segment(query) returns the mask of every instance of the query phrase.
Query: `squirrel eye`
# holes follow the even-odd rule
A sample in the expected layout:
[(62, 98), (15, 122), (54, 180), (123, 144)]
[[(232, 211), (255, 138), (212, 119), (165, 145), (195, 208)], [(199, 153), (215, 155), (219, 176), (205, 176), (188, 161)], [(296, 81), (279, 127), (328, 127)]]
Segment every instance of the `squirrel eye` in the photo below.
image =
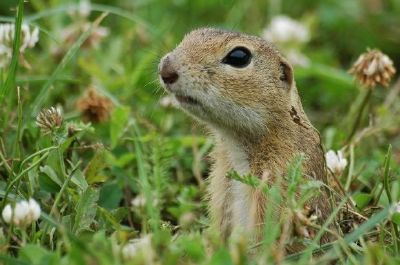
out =
[(222, 63), (230, 65), (237, 68), (242, 68), (246, 66), (250, 63), (251, 57), (251, 53), (247, 48), (241, 47), (237, 47), (235, 48), (229, 52), (222, 61)]

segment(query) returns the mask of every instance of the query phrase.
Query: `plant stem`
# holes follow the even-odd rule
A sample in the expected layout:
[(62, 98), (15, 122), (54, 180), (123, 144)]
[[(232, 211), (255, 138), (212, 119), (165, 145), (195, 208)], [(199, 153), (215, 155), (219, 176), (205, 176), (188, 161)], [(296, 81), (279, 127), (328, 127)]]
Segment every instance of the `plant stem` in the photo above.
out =
[(367, 104), (369, 100), (372, 93), (372, 89), (368, 89), (368, 90), (361, 104), (355, 120), (350, 134), (347, 140), (347, 143), (349, 143), (352, 139), (359, 126), (361, 121), (362, 115)]
[(347, 179), (345, 185), (345, 191), (347, 192), (349, 191), (352, 180), (352, 178), (354, 170), (354, 144), (350, 144), (350, 165), (349, 167)]
[(15, 140), (14, 145), (14, 156), (18, 157), (19, 161), (21, 158), (21, 145), (22, 147), (21, 140), (22, 122), (23, 118), (22, 105), (20, 93), (20, 88), (18, 85), (17, 90), (17, 115), (18, 122), (17, 127), (17, 131)]
[(52, 216), (57, 206), (59, 201), (60, 201), (62, 195), (73, 175), (78, 168), (81, 163), (81, 161), (79, 161), (74, 167), (68, 175), (63, 184), (59, 192), (56, 197), (53, 205), (50, 211), (50, 214), (48, 215)]
[(384, 165), (384, 170), (383, 183), (388, 199), (389, 204), (392, 204), (393, 202), (391, 193), (389, 185), (390, 168), (389, 165), (390, 165), (391, 153), (392, 148), (390, 144), (385, 158)]
[(57, 146), (50, 146), (52, 147), (48, 147), (40, 150), (30, 155), (25, 159), (21, 162), (20, 167), (21, 168), (23, 168), (24, 164), (25, 164), (30, 160), (34, 158), (34, 157), (43, 153), (50, 152), (52, 150), (57, 148)]
[[(13, 172), (11, 168), (8, 164), (7, 160), (1, 151), (0, 149), (0, 158), (1, 162), (4, 166), (4, 167), (7, 171), (7, 172), (9, 175), (10, 178), (13, 174)], [(0, 165), (1, 167), (1, 163)]]

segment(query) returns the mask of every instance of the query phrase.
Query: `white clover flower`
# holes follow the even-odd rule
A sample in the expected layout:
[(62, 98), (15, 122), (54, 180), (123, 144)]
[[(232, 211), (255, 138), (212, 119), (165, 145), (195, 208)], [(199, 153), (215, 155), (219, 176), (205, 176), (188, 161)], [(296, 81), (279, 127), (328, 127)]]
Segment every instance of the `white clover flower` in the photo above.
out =
[(122, 255), (125, 260), (127, 260), (131, 259), (137, 255), (141, 253), (146, 254), (145, 256), (148, 261), (151, 261), (153, 256), (151, 241), (151, 235), (147, 235), (141, 238), (132, 240), (127, 243), (122, 249)]
[(136, 197), (131, 200), (131, 204), (133, 207), (140, 208), (144, 207), (146, 203), (146, 201), (145, 197), (141, 194), (137, 195)]
[[(0, 24), (0, 69), (6, 66), (10, 63), (12, 56), (13, 45), (15, 32), (15, 24), (5, 23), (7, 24)], [(39, 28), (35, 26), (32, 32), (27, 24), (22, 24), (21, 29), (21, 41), (19, 50), (22, 55), (27, 48), (33, 48), (39, 40)]]
[[(102, 40), (108, 36), (109, 36), (110, 32), (109, 28), (103, 27), (98, 25), (92, 28), (92, 24), (90, 21), (90, 14), (92, 10), (92, 5), (90, 0), (80, 0), (77, 8), (70, 9), (68, 13), (71, 17), (73, 23), (68, 26), (60, 31), (60, 37), (63, 41), (66, 46), (72, 45), (79, 37), (83, 33), (91, 29), (91, 34), (82, 45), (82, 48), (86, 49), (91, 48), (98, 48)], [(64, 52), (65, 47), (58, 47), (53, 49), (53, 53), (57, 55)]]
[(327, 166), (331, 172), (332, 171), (337, 176), (341, 174), (346, 167), (348, 162), (346, 158), (344, 158), (343, 152), (339, 150), (339, 151), (336, 152), (332, 150), (329, 150), (325, 155), (326, 162)]
[(0, 43), (6, 46), (12, 46), (12, 41), (14, 37), (14, 24), (7, 23), (5, 24), (0, 24)]
[(41, 213), (41, 209), (40, 206), (34, 199), (30, 198), (28, 202), (29, 206), (28, 216), (30, 220), (31, 220), (35, 221), (39, 219)]
[(291, 18), (286, 16), (280, 15), (272, 18), (271, 23), (263, 30), (262, 37), (266, 40), (272, 42), (278, 46), (286, 56), (289, 62), (296, 66), (306, 67), (309, 66), (310, 62), (309, 58), (305, 55), (301, 53), (301, 49), (302, 45), (310, 40), (310, 34), (309, 30), (307, 26)]
[(11, 24), (0, 24), (0, 68), (3, 68), (8, 65), (11, 59), (12, 55), (12, 44), (13, 34), (14, 36), (13, 28), (11, 28)]
[(7, 204), (4, 208), (2, 212), (2, 216), (3, 218), (6, 223), (10, 223), (12, 218), (13, 212), (10, 204)]
[(39, 40), (39, 28), (37, 27), (35, 27), (32, 32), (31, 31), (30, 37), (27, 41), (27, 47), (32, 48), (34, 47)]
[(13, 221), (17, 226), (20, 225), (21, 225), (26, 222), (28, 217), (29, 211), (29, 205), (27, 201), (22, 201), (18, 203), (15, 206), (13, 217)]
[(132, 259), (136, 254), (138, 249), (137, 245), (131, 242), (127, 243), (122, 249), (122, 254), (124, 258), (124, 259), (129, 260), (127, 259)]
[[(21, 37), (20, 52), (24, 52), (27, 48), (33, 48), (39, 40), (39, 29), (40, 28), (36, 27), (31, 31), (28, 25), (26, 24), (22, 24), (21, 29), (21, 33), (22, 33)], [(14, 39), (15, 31), (15, 25), (13, 24), (8, 23), (6, 24), (0, 24), (0, 45), (4, 46), (3, 47), (2, 49), (3, 51), (6, 47), (11, 53), (12, 51), (12, 47)]]
[[(65, 44), (70, 45), (78, 39), (81, 34), (89, 30), (92, 24), (85, 18), (81, 20), (77, 20), (77, 22), (72, 24), (65, 28), (60, 32), (61, 38)], [(100, 26), (95, 26), (97, 27), (91, 28), (92, 32), (85, 42), (82, 44), (82, 48), (88, 49), (89, 48), (98, 48), (102, 40), (110, 34), (110, 30), (108, 28)], [(62, 51), (59, 49), (55, 49), (56, 54)]]
[(12, 224), (20, 227), (24, 227), (39, 219), (41, 212), (40, 205), (32, 198), (27, 201), (21, 201), (17, 203), (14, 208), (9, 204), (5, 206), (2, 212), (2, 217), (6, 223), (12, 223)]
[(274, 43), (283, 43), (292, 42), (303, 43), (307, 42), (310, 38), (310, 34), (309, 30), (306, 26), (299, 22), (291, 18), (286, 16), (281, 15), (273, 18), (270, 23), (268, 27), (264, 29), (262, 34), (263, 38)]

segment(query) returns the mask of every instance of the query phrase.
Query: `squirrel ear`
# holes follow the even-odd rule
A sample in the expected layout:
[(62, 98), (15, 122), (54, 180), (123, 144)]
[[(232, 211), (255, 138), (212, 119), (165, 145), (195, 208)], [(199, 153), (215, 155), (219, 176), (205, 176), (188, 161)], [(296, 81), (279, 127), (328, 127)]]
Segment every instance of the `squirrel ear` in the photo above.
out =
[(283, 60), (281, 60), (280, 63), (280, 75), (279, 79), (285, 83), (287, 83), (286, 84), (289, 90), (292, 86), (294, 81), (293, 72), (292, 68), (287, 61)]

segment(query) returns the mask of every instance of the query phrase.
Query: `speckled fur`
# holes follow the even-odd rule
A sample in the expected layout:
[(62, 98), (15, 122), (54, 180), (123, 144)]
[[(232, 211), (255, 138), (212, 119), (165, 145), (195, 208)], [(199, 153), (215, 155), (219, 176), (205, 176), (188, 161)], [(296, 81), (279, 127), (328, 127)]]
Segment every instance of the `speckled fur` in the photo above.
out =
[[(223, 237), (229, 236), (233, 229), (238, 227), (247, 231), (255, 231), (263, 223), (265, 210), (268, 204), (262, 193), (225, 177), (228, 171), (236, 170), (240, 174), (252, 174), (259, 177), (266, 176), (265, 181), (272, 184), (286, 172), (288, 164), (296, 154), (303, 153), (306, 158), (303, 165), (303, 174), (309, 177), (325, 181), (325, 165), (318, 132), (314, 129), (303, 110), (293, 78), (291, 66), (272, 45), (260, 38), (239, 33), (209, 28), (205, 28), (192, 31), (186, 36), (177, 48), (163, 58), (178, 72), (179, 78), (177, 82), (165, 88), (172, 94), (190, 96), (201, 103), (195, 106), (181, 102), (182, 109), (197, 119), (207, 124), (215, 139), (215, 147), (211, 155), (214, 162), (211, 171), (208, 189), (209, 195), (209, 206), (212, 219), (220, 228)], [(244, 46), (252, 52), (252, 62), (245, 68), (235, 68), (220, 61), (236, 46)], [(322, 222), (330, 212), (326, 193), (322, 193), (321, 197), (309, 202), (310, 206), (319, 208), (322, 213)], [(284, 73), (289, 79), (281, 80)], [(277, 215), (280, 207), (276, 207)]]

